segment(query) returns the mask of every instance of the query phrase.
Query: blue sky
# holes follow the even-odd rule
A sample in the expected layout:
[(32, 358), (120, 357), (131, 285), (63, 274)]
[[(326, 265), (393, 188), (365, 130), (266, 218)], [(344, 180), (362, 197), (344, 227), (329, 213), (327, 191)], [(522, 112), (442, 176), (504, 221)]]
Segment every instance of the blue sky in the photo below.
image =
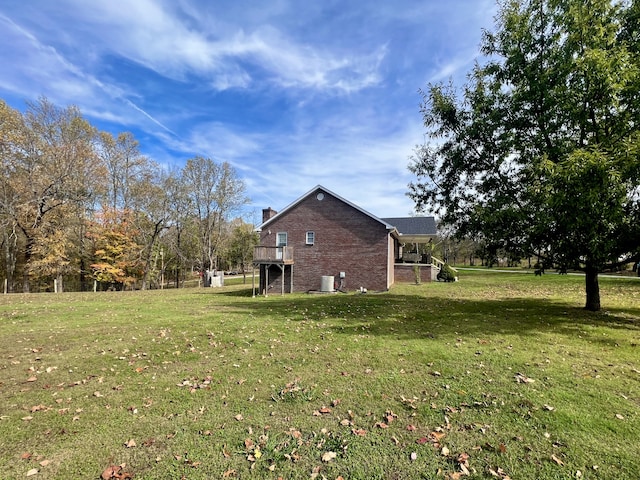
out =
[(406, 191), (412, 177), (406, 168), (415, 146), (423, 141), (418, 90), (433, 82), (453, 80), (460, 87), (478, 55), (482, 28), (492, 29), (496, 8), (493, 0), (341, 0), (296, 1), (290, 0), (0, 0), (0, 97), (13, 107), (24, 111), (26, 102), (44, 96), (60, 106), (77, 105), (94, 126), (115, 134), (130, 130), (140, 142), (142, 152), (162, 165), (181, 165), (196, 154), (231, 163), (245, 182), (252, 202), (246, 212), (247, 220), (259, 222), (261, 209), (269, 206), (280, 210), (319, 183), (378, 217), (406, 216), (414, 210)]

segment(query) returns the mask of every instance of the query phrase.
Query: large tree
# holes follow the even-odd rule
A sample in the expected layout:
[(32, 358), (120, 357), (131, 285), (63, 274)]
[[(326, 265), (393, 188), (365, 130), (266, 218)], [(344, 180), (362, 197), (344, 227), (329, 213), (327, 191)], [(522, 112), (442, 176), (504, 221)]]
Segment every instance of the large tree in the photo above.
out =
[[(39, 241), (41, 246), (46, 233), (65, 227), (59, 222), (66, 217), (60, 214), (62, 210), (69, 211), (72, 206), (84, 202), (89, 193), (84, 174), (87, 163), (91, 163), (93, 158), (92, 141), (95, 132), (76, 107), (58, 108), (45, 98), (40, 98), (37, 102), (29, 103), (27, 111), (22, 115), (14, 113), (3, 103), (0, 107), (2, 115), (2, 126), (0, 140), (2, 146), (1, 215), (6, 231), (21, 235), (24, 245), (22, 253), (24, 266), (23, 291), (29, 292), (31, 277), (38, 278), (40, 270), (31, 264), (40, 260), (34, 254)], [(17, 247), (19, 243), (10, 241), (7, 245)]]
[(486, 60), (470, 72), (468, 84), (459, 92), (451, 85), (430, 85), (423, 93), (422, 113), (428, 141), (416, 150), (410, 169), (417, 177), (409, 192), (419, 209), (432, 208), (461, 235), (480, 235), (488, 244), (539, 255), (549, 264), (583, 269), (586, 281), (586, 309), (600, 310), (598, 272), (640, 259), (640, 63), (638, 37), (639, 1), (620, 3), (607, 0), (510, 0), (500, 2), (494, 32), (484, 32), (481, 48)]
[(240, 207), (248, 202), (245, 192), (245, 183), (238, 177), (234, 168), (227, 161), (219, 164), (208, 158), (198, 156), (188, 160), (182, 172), (182, 181), (189, 185), (188, 194), (191, 218), (196, 223), (198, 246), (198, 258), (194, 259), (201, 271), (217, 268), (216, 255), (222, 239), (223, 228), (230, 215), (236, 213)]

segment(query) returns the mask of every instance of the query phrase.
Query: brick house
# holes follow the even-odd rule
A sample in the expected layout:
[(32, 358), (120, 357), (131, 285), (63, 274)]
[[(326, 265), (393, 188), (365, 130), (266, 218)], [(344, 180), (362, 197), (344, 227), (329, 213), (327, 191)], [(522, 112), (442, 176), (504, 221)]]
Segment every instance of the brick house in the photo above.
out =
[[(260, 246), (255, 248), (253, 264), (259, 268), (259, 283), (258, 292), (262, 294), (316, 291), (356, 290), (362, 287), (370, 291), (385, 291), (394, 285), (396, 265), (402, 259), (402, 246), (406, 243), (400, 230), (394, 225), (373, 215), (323, 187), (318, 185), (278, 213), (270, 208), (263, 210), (263, 222), (257, 229), (260, 235)], [(432, 231), (414, 232), (408, 240), (414, 241), (419, 238), (424, 241), (435, 236), (435, 222)], [(424, 265), (426, 272), (422, 274), (422, 280), (427, 281), (436, 277), (431, 266)], [(400, 224), (399, 219), (388, 219)]]

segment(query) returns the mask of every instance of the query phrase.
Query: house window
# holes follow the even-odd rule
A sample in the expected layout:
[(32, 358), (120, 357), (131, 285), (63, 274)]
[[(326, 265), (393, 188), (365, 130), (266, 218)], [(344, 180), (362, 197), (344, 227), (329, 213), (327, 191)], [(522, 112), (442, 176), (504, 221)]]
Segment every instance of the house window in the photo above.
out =
[(278, 232), (276, 236), (276, 246), (278, 247), (282, 247), (287, 246), (287, 240), (288, 240), (287, 236), (287, 232)]
[(281, 260), (284, 258), (284, 250), (287, 245), (287, 240), (288, 240), (286, 232), (278, 232), (276, 235), (276, 259)]
[(306, 232), (306, 244), (309, 245), (314, 245), (315, 241), (315, 235), (313, 231), (310, 231)]

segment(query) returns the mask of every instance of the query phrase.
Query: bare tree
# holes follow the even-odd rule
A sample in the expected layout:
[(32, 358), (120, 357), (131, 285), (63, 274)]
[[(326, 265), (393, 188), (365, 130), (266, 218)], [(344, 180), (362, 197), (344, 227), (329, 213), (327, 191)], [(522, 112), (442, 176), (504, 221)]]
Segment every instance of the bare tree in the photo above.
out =
[(232, 166), (226, 162), (219, 164), (208, 158), (198, 156), (188, 160), (183, 170), (183, 181), (188, 185), (191, 213), (197, 226), (198, 243), (199, 251), (196, 260), (198, 267), (201, 271), (217, 267), (216, 258), (216, 252), (222, 236), (222, 228), (225, 220), (242, 206), (248, 202), (245, 192), (245, 184), (238, 177)]

